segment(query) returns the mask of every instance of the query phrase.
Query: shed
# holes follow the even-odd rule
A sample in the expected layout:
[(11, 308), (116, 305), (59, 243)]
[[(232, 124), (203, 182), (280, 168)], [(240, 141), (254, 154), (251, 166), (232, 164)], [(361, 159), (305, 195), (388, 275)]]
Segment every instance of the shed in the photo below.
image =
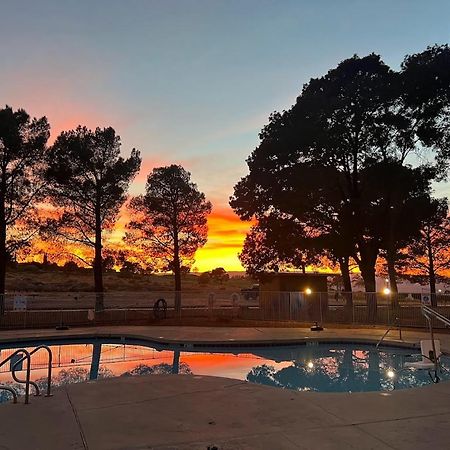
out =
[(322, 273), (309, 273), (287, 272), (267, 273), (260, 277), (260, 292), (303, 292), (307, 289), (311, 289), (312, 292), (327, 292), (327, 278), (330, 274)]

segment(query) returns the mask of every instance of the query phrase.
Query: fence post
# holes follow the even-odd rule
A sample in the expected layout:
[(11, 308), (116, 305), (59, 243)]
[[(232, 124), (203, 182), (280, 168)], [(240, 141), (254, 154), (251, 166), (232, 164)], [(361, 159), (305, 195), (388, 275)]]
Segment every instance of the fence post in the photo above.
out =
[(322, 302), (322, 293), (319, 293), (319, 302), (320, 318), (320, 324), (322, 327), (323, 323), (323, 319)]
[(352, 302), (352, 323), (354, 326), (355, 322), (355, 304), (356, 303)]

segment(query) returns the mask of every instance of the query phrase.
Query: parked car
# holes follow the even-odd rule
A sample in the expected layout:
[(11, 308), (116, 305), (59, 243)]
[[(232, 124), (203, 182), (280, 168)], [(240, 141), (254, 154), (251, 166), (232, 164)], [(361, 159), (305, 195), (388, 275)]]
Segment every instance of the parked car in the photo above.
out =
[(259, 284), (255, 284), (250, 288), (245, 288), (241, 289), (241, 294), (245, 300), (257, 300), (259, 296)]

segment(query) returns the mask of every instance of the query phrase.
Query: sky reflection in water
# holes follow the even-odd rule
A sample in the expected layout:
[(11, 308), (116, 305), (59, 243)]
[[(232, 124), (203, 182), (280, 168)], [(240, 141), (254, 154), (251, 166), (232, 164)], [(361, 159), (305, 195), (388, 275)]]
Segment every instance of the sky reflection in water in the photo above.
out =
[[(272, 386), (300, 391), (339, 392), (386, 391), (423, 386), (432, 382), (428, 371), (413, 370), (405, 367), (405, 363), (421, 359), (417, 350), (384, 347), (378, 350), (373, 346), (354, 344), (321, 344), (290, 347), (272, 347), (203, 349), (199, 352), (161, 349), (138, 345), (99, 342), (95, 344), (87, 343), (52, 345), (54, 366), (53, 377), (53, 386), (107, 377), (173, 373), (221, 376)], [(44, 352), (35, 358), (32, 367), (32, 379), (44, 386), (46, 371), (46, 356)], [(442, 381), (450, 379), (450, 358), (442, 357), (443, 371), (439, 375)], [(11, 378), (8, 366), (0, 369), (0, 384), (10, 384)], [(2, 360), (16, 349), (2, 349), (0, 355)], [(0, 390), (0, 400), (7, 400), (8, 394)]]

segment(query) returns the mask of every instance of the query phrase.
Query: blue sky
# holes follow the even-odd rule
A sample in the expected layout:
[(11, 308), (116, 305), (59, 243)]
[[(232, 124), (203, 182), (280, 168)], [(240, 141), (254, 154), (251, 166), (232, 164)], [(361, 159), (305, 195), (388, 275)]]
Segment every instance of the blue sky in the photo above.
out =
[[(194, 180), (219, 209), (225, 210), (233, 186), (246, 171), (245, 159), (258, 143), (258, 133), (272, 111), (287, 108), (294, 102), (303, 84), (313, 77), (321, 75), (344, 59), (355, 54), (380, 53), (387, 64), (397, 69), (405, 54), (421, 51), (428, 45), (450, 42), (450, 2), (434, 0), (426, 1), (405, 0), (387, 1), (344, 0), (338, 1), (238, 0), (83, 1), (1, 1), (0, 52), (0, 103), (24, 108), (34, 115), (47, 115), (56, 133), (81, 123), (92, 127), (112, 125), (122, 137), (125, 152), (136, 146), (144, 157), (143, 171), (133, 187), (133, 192), (142, 192), (145, 176), (153, 166), (173, 162), (181, 163), (192, 172)], [(449, 190), (445, 187), (439, 189), (442, 194)]]
[(138, 147), (151, 167), (153, 162), (182, 162), (192, 171), (195, 179), (216, 203), (225, 205), (233, 185), (245, 171), (244, 159), (257, 144), (257, 134), (271, 111), (291, 106), (303, 83), (311, 77), (321, 75), (343, 59), (354, 54), (380, 53), (388, 64), (397, 67), (405, 54), (422, 50), (429, 44), (448, 42), (450, 37), (450, 2), (442, 1), (257, 1), (171, 0), (149, 1), (40, 1), (2, 2), (0, 93), (0, 102), (24, 107), (34, 114), (47, 114), (56, 128), (84, 120), (91, 126), (112, 124), (122, 136), (125, 148)]

